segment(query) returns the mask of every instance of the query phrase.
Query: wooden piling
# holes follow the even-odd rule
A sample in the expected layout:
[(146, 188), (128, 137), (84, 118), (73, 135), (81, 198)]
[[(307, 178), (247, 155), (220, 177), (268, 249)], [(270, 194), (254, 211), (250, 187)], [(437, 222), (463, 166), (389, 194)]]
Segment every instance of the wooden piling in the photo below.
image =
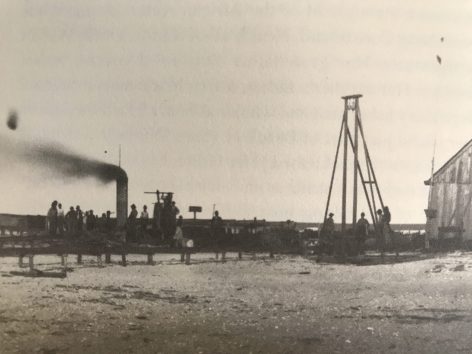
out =
[(29, 260), (29, 267), (30, 271), (33, 271), (34, 269), (34, 256), (32, 255), (30, 255), (28, 256)]
[(189, 251), (188, 250), (185, 254), (185, 263), (186, 265), (190, 265), (190, 258), (191, 252)]
[(63, 267), (64, 274), (65, 273), (67, 273), (67, 259), (68, 255), (61, 255), (61, 264)]

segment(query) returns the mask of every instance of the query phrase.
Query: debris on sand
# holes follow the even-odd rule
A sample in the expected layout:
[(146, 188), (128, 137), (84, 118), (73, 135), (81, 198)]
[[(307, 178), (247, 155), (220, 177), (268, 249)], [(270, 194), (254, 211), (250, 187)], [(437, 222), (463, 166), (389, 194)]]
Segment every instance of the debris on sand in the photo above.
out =
[(436, 264), (431, 271), (433, 273), (440, 273), (442, 270), (446, 268), (446, 265), (444, 264)]
[(460, 264), (455, 267), (450, 270), (454, 271), (463, 271), (465, 270), (465, 266), (464, 264)]

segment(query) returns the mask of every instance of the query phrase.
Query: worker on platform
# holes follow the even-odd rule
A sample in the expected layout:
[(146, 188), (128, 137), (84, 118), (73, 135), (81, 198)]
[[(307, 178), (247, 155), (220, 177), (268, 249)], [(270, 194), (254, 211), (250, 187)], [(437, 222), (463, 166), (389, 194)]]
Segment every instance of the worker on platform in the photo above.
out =
[(364, 244), (366, 239), (368, 235), (369, 225), (369, 223), (367, 219), (365, 219), (365, 214), (363, 211), (361, 214), (361, 218), (357, 221), (355, 229), (355, 233), (357, 245), (357, 252), (360, 256), (360, 254), (364, 254)]
[(321, 243), (321, 248), (322, 252), (324, 252), (328, 254), (332, 253), (334, 249), (334, 239), (335, 225), (334, 218), (333, 220), (334, 214), (330, 212), (328, 217), (324, 222), (321, 231), (320, 239)]
[(391, 219), (391, 214), (388, 206), (384, 206), (383, 211), (384, 220), (385, 224), (384, 230), (385, 234), (385, 239), (390, 241), (392, 245), (392, 247), (395, 251), (396, 255), (396, 257), (399, 257), (399, 250), (398, 245), (396, 241), (395, 235), (390, 225)]
[(51, 204), (51, 206), (48, 211), (47, 216), (47, 228), (51, 236), (55, 236), (57, 232), (57, 221), (58, 217), (57, 206), (58, 202), (54, 200)]
[(383, 259), (386, 248), (386, 231), (385, 233), (386, 225), (386, 220), (384, 215), (382, 209), (378, 209), (377, 212), (378, 217), (377, 230), (377, 242), (380, 253)]
[(219, 214), (219, 211), (216, 210), (213, 217), (211, 221), (211, 234), (213, 241), (215, 249), (216, 259), (218, 259), (219, 252), (221, 251), (223, 261), (225, 258), (226, 253), (224, 249), (225, 237), (225, 231), (223, 223), (223, 220)]
[(106, 213), (102, 213), (101, 217), (97, 220), (97, 224), (100, 231), (100, 232), (105, 233), (107, 232), (107, 220)]
[(109, 210), (107, 210), (106, 215), (106, 228), (107, 232), (111, 232), (113, 229), (113, 223), (111, 219), (111, 211)]
[(68, 229), (69, 234), (72, 234), (76, 232), (77, 230), (77, 214), (73, 207), (71, 206), (65, 217), (66, 217), (67, 231)]
[(141, 227), (142, 233), (144, 234), (146, 233), (149, 222), (149, 214), (147, 210), (147, 206), (145, 205), (144, 204), (143, 209), (140, 215)]
[(131, 206), (131, 211), (128, 218), (127, 225), (127, 240), (136, 241), (136, 230), (137, 218), (138, 214), (135, 203), (134, 205), (133, 203)]
[(174, 244), (173, 243), (173, 236), (175, 235), (176, 225), (175, 211), (173, 210), (172, 201), (172, 194), (168, 193), (164, 199), (164, 204), (162, 209), (161, 222), (161, 227), (164, 237), (164, 241), (170, 245)]
[(176, 202), (172, 200), (171, 205), (170, 223), (170, 227), (173, 234), (175, 234), (177, 226), (177, 219), (180, 212), (179, 208), (176, 206)]
[(59, 234), (59, 235), (63, 235), (65, 226), (65, 217), (63, 208), (61, 203), (58, 203), (57, 210), (58, 217), (57, 218), (57, 227)]
[(86, 229), (89, 231), (91, 231), (95, 229), (96, 223), (96, 218), (93, 210), (90, 210), (86, 215)]
[(325, 221), (323, 228), (327, 234), (331, 235), (333, 234), (335, 230), (335, 226), (334, 219), (333, 220), (334, 215), (333, 213), (329, 213), (329, 216)]
[(76, 206), (77, 224), (77, 229), (80, 233), (83, 229), (84, 216), (82, 211), (79, 205)]
[(179, 248), (185, 247), (184, 243), (183, 245), (184, 239), (182, 226), (183, 224), (183, 217), (181, 216), (180, 215), (177, 221), (175, 234), (173, 237), (175, 244), (176, 247)]

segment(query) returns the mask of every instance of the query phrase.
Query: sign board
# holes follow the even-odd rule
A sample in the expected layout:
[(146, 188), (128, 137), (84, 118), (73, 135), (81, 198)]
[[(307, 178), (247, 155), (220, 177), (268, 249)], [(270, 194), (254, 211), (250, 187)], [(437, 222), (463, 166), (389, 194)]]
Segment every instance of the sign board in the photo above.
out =
[(189, 206), (189, 212), (194, 212), (194, 213), (198, 212), (202, 212), (202, 207), (200, 206)]

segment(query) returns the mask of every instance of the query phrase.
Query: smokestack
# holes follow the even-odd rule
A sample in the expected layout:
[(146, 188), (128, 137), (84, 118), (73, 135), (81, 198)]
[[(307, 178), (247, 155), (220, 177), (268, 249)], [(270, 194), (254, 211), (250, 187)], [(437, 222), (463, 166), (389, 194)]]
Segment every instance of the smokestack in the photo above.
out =
[(125, 226), (127, 220), (128, 208), (128, 179), (126, 173), (124, 173), (116, 179), (117, 187), (116, 211), (117, 227), (121, 227)]

